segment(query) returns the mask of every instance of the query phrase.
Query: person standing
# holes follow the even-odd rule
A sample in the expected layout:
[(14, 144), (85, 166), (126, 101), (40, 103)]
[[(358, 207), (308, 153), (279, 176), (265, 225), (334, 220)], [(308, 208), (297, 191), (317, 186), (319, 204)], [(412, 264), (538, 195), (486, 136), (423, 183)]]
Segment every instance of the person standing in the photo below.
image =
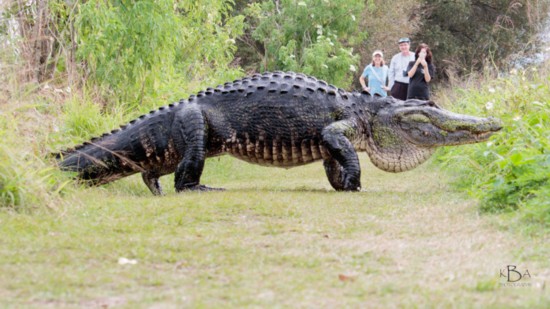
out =
[(407, 69), (409, 62), (415, 60), (414, 55), (410, 50), (410, 38), (402, 38), (398, 40), (400, 52), (392, 57), (390, 64), (388, 75), (389, 79), (389, 85), (388, 85), (391, 90), (391, 95), (395, 98), (402, 100), (406, 100), (409, 83), (409, 78)]
[(430, 96), (430, 88), (429, 84), (435, 75), (435, 68), (433, 64), (432, 53), (428, 45), (423, 43), (418, 45), (415, 51), (415, 61), (411, 61), (408, 65), (407, 71), (410, 79), (407, 95), (407, 99), (412, 99), (429, 100)]
[[(368, 92), (372, 95), (378, 95), (383, 97), (387, 97), (387, 91), (390, 89), (385, 85), (387, 84), (388, 68), (385, 64), (382, 51), (377, 50), (372, 53), (372, 63), (366, 66), (360, 78), (360, 83), (364, 91)], [(368, 87), (365, 82), (366, 77), (368, 84)]]

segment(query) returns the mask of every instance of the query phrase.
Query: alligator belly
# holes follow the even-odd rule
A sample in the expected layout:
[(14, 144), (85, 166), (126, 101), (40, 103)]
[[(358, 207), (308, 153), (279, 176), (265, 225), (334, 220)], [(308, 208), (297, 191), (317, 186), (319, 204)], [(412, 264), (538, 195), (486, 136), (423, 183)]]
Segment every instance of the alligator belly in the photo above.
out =
[(263, 142), (259, 141), (252, 143), (241, 142), (237, 141), (233, 142), (228, 142), (223, 145), (224, 151), (237, 158), (251, 163), (266, 166), (271, 166), (288, 168), (308, 164), (329, 157), (328, 153), (325, 148), (317, 142), (312, 140), (308, 140), (293, 144), (284, 142), (279, 140), (274, 140), (269, 142)]

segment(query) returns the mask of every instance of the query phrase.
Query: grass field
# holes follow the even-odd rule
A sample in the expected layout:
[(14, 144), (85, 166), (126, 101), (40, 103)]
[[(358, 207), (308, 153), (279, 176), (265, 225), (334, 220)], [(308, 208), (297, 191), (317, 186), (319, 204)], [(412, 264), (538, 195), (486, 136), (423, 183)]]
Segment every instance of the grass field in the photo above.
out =
[[(101, 188), (79, 189), (67, 199), (75, 200), (74, 205), (25, 214), (0, 209), (0, 308), (108, 308), (220, 308), (224, 307), (353, 308), (508, 308), (550, 308), (550, 245), (546, 235), (532, 236), (510, 228), (496, 215), (478, 215), (476, 202), (463, 193), (451, 191), (446, 173), (428, 164), (408, 173), (388, 174), (376, 169), (361, 155), (363, 193), (342, 193), (331, 190), (320, 163), (288, 170), (258, 167), (226, 157), (211, 159), (207, 163), (202, 183), (228, 189), (221, 192), (174, 194), (170, 178), (162, 179), (167, 196), (152, 197), (138, 175)], [(509, 265), (515, 265), (521, 274), (530, 273), (513, 285), (499, 274)]]

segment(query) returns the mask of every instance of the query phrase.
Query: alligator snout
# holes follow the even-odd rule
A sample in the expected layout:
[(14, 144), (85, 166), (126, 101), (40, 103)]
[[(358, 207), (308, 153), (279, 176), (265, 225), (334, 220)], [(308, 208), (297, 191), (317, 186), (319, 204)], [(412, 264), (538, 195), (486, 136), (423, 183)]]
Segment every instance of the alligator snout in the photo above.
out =
[(495, 131), (493, 132), (499, 131), (503, 128), (503, 124), (501, 120), (498, 118), (496, 118), (491, 116), (486, 119), (488, 119), (490, 124), (491, 124), (490, 129), (490, 131)]

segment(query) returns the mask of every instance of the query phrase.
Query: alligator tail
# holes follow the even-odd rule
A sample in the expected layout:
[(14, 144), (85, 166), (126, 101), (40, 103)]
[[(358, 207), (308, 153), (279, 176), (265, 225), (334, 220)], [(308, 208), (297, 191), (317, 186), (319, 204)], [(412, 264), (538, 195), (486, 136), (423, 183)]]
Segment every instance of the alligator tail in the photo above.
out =
[(76, 172), (77, 178), (84, 181), (90, 185), (98, 185), (107, 183), (138, 172), (142, 170), (140, 166), (127, 157), (132, 152), (132, 146), (127, 136), (132, 133), (125, 130), (127, 125), (98, 137), (93, 138), (89, 141), (70, 149), (65, 150), (55, 154), (56, 159), (61, 170)]

